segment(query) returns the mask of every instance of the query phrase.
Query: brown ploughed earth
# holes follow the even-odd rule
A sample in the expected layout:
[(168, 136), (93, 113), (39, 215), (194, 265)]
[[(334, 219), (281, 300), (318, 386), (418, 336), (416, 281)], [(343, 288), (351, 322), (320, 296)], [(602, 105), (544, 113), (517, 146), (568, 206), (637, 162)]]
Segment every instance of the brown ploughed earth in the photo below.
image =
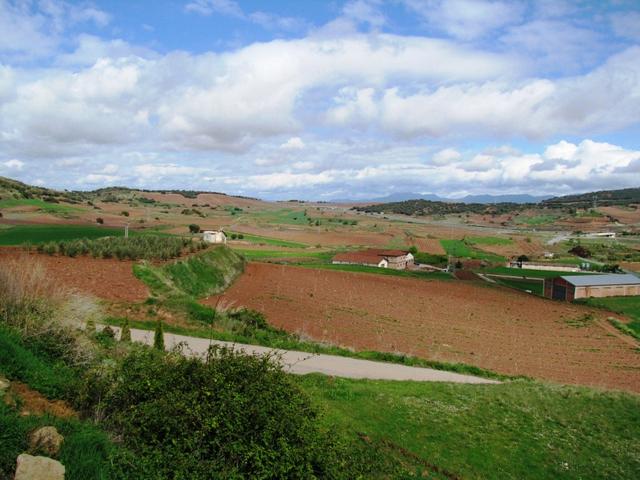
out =
[[(224, 295), (225, 300), (264, 312), (271, 324), (307, 338), (361, 350), (373, 350), (403, 353), (445, 362), (462, 362), (510, 375), (523, 375), (551, 381), (640, 392), (640, 357), (634, 341), (604, 326), (605, 313), (576, 305), (547, 300), (513, 290), (491, 286), (480, 282), (448, 281), (431, 281), (370, 274), (310, 269), (299, 267), (250, 262), (245, 272)], [(213, 304), (217, 299), (211, 296), (203, 302)], [(594, 319), (584, 318), (592, 312)]]
[(145, 300), (148, 296), (148, 290), (145, 285), (134, 276), (132, 266), (134, 262), (114, 259), (97, 259), (87, 256), (73, 258), (62, 256), (51, 256), (33, 252), (29, 253), (19, 248), (3, 247), (0, 250), (0, 262), (23, 258), (27, 256), (35, 257), (57, 281), (70, 288), (108, 300), (137, 302)]

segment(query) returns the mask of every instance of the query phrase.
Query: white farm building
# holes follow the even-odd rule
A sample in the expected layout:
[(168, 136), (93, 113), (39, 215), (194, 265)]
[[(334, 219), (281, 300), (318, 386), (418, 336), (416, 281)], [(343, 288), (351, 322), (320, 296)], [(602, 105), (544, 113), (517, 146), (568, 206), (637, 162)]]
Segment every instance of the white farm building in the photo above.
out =
[(214, 244), (227, 244), (227, 239), (226, 234), (221, 230), (217, 231), (203, 231), (203, 241)]

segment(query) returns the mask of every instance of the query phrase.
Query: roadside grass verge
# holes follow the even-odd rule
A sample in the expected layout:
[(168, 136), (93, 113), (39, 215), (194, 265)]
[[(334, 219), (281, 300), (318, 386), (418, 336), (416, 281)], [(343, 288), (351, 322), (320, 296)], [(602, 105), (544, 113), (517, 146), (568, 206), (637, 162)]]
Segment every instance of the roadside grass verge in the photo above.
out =
[(531, 479), (636, 478), (640, 468), (640, 397), (616, 392), (601, 392), (585, 388), (550, 385), (527, 381), (519, 381), (487, 386), (421, 382), (398, 382), (343, 379), (312, 374), (297, 378), (298, 382), (324, 413), (323, 420), (327, 427), (353, 438), (363, 438), (372, 444), (387, 445), (387, 455), (394, 455), (416, 468), (435, 466), (450, 478), (492, 478)]
[(240, 232), (229, 232), (228, 231), (229, 235), (234, 234), (238, 235), (239, 234), (243, 235), (243, 240), (254, 244), (276, 246), (290, 248), (306, 248), (309, 246), (307, 244), (283, 240), (275, 238), (262, 236)]
[[(356, 351), (332, 345), (302, 340), (296, 336), (280, 330), (274, 329), (270, 332), (262, 330), (252, 330), (244, 334), (218, 330), (215, 326), (206, 326), (193, 320), (191, 324), (180, 326), (164, 323), (163, 327), (165, 332), (188, 336), (231, 342), (262, 346), (284, 350), (295, 350), (305, 352), (340, 356), (368, 360), (441, 370), (499, 380), (526, 379), (522, 376), (515, 377), (501, 374), (471, 365), (456, 363), (450, 363), (428, 360), (408, 355), (373, 351)], [(129, 325), (133, 328), (144, 330), (153, 331), (156, 325), (156, 320), (136, 320), (128, 319)], [(122, 326), (124, 318), (108, 317), (103, 322), (115, 326)], [(213, 318), (215, 314), (212, 308), (202, 306), (209, 310), (209, 319)]]
[[(604, 309), (630, 317), (631, 322), (627, 323), (617, 322), (621, 325), (614, 324), (617, 328), (621, 329), (620, 325), (625, 327), (623, 332), (631, 335), (640, 340), (640, 296), (624, 296), (619, 297), (589, 298), (585, 300), (578, 300), (577, 303), (581, 303), (590, 306)], [(633, 334), (629, 333), (629, 329)]]

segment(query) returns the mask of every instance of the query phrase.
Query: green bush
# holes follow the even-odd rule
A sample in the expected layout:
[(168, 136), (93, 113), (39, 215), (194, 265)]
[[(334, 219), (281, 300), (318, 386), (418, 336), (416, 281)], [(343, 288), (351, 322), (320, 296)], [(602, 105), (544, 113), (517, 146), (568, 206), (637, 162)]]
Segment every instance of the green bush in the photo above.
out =
[(123, 342), (130, 342), (131, 340), (131, 332), (128, 318), (125, 318), (122, 326), (121, 329), (120, 341)]
[(154, 334), (154, 348), (163, 352), (165, 348), (164, 335), (163, 328), (161, 320), (158, 320), (156, 326)]
[(306, 397), (284, 372), (270, 358), (247, 356), (222, 348), (212, 347), (205, 361), (185, 358), (179, 351), (168, 354), (142, 347), (134, 350), (114, 368), (96, 370), (89, 376), (82, 398), (88, 401), (87, 409), (90, 414), (99, 411), (105, 424), (137, 455), (137, 460), (130, 465), (129, 478), (143, 478), (154, 472), (153, 478), (181, 478), (198, 479), (221, 478), (303, 478), (326, 477), (341, 464), (334, 461), (341, 453), (333, 450), (318, 428), (316, 420), (317, 415)]

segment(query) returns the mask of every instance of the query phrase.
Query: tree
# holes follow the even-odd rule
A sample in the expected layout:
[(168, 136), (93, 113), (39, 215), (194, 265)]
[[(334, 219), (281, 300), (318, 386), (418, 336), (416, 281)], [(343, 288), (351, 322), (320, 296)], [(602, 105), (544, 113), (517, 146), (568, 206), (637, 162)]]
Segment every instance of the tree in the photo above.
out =
[(104, 225), (104, 221), (103, 218), (99, 217), (96, 220), (97, 223), (102, 225), (103, 223)]
[(129, 323), (129, 321), (127, 317), (125, 317), (122, 327), (121, 332), (120, 341), (125, 342), (131, 342), (131, 333)]
[(591, 253), (588, 249), (581, 245), (576, 245), (567, 252), (570, 253), (579, 257), (586, 258), (587, 258), (591, 257)]
[(527, 262), (529, 261), (529, 257), (528, 256), (523, 254), (517, 257), (517, 261), (521, 263), (523, 262)]
[(414, 255), (418, 253), (418, 250), (416, 246), (414, 245), (413, 245), (409, 248), (409, 252)]
[(200, 232), (200, 226), (196, 224), (191, 224), (188, 226), (190, 233), (195, 234)]
[(163, 328), (161, 320), (158, 320), (156, 326), (154, 334), (154, 348), (160, 350), (164, 351), (165, 347), (164, 338)]

